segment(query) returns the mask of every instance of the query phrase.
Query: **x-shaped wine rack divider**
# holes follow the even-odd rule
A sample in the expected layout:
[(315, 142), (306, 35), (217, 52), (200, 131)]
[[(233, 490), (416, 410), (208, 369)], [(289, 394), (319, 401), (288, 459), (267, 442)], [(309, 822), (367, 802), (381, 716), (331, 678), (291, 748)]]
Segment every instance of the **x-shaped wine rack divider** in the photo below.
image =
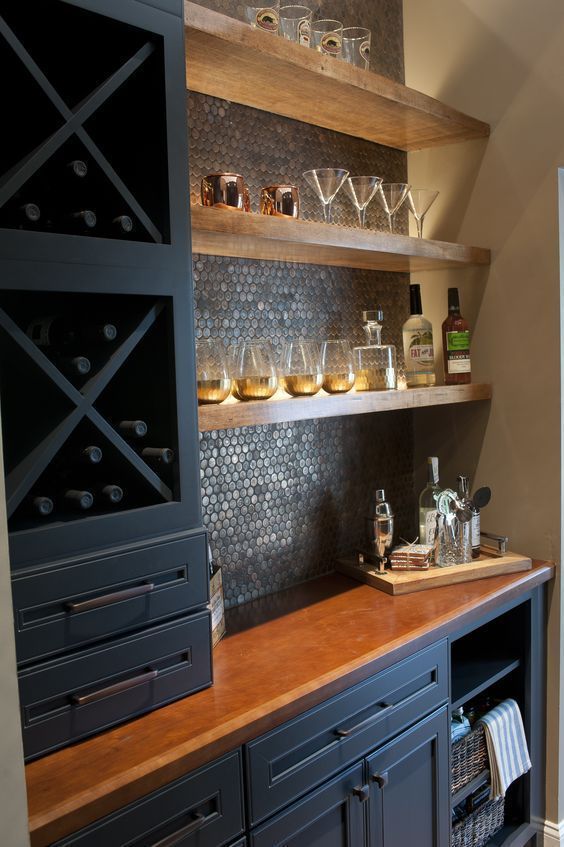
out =
[(123, 455), (145, 479), (166, 500), (171, 501), (173, 497), (172, 491), (93, 406), (97, 399), (164, 309), (164, 303), (156, 303), (117, 349), (112, 354), (104, 366), (79, 390), (68, 380), (42, 351), (37, 347), (4, 310), (0, 309), (0, 325), (10, 336), (34, 361), (75, 407), (8, 475), (6, 481), (6, 492), (8, 517), (12, 514), (83, 418), (87, 418)]
[(83, 125), (109, 98), (145, 61), (155, 50), (154, 44), (147, 42), (129, 59), (80, 103), (74, 109), (70, 109), (4, 19), (0, 15), (0, 32), (66, 122), (38, 147), (25, 157), (6, 174), (0, 184), (0, 208), (4, 205), (21, 187), (73, 134), (77, 136), (149, 233), (156, 243), (163, 243), (161, 233), (84, 128)]

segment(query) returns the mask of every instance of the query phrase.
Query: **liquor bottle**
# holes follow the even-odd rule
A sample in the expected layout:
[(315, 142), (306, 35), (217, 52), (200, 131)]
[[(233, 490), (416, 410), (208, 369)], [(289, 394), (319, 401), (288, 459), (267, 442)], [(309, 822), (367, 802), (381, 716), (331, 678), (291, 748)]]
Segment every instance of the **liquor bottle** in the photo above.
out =
[(67, 357), (57, 357), (57, 364), (60, 370), (70, 376), (85, 376), (91, 371), (91, 363), (89, 359), (84, 356)]
[(103, 455), (101, 448), (94, 445), (90, 445), (81, 450), (80, 455), (80, 463), (88, 465), (98, 465), (102, 461)]
[(422, 490), (419, 499), (419, 542), (422, 544), (433, 544), (435, 539), (437, 513), (437, 506), (434, 494), (440, 493), (439, 478), (439, 462), (438, 457), (428, 457), (427, 461), (428, 479), (426, 486)]
[(73, 212), (69, 215), (69, 221), (73, 227), (75, 229), (79, 231), (91, 231), (97, 226), (97, 218), (96, 213), (92, 210), (87, 209)]
[(74, 510), (81, 511), (89, 510), (93, 506), (94, 498), (91, 492), (87, 490), (68, 489), (64, 493), (64, 500), (67, 505)]
[(148, 429), (147, 424), (141, 420), (124, 420), (118, 423), (118, 428), (124, 437), (137, 439), (146, 436)]
[(410, 317), (403, 325), (403, 338), (406, 382), (408, 387), (416, 387), (433, 386), (435, 382), (433, 336), (431, 322), (424, 317), (422, 309), (420, 284), (411, 284), (410, 289)]
[(145, 460), (151, 463), (168, 465), (172, 464), (174, 457), (174, 451), (169, 448), (152, 448), (148, 447), (142, 449), (141, 454)]
[(75, 178), (79, 179), (83, 179), (87, 176), (88, 172), (88, 167), (86, 162), (82, 160), (78, 159), (73, 159), (67, 163), (67, 168), (66, 173), (74, 180)]
[(468, 322), (460, 315), (459, 294), (457, 288), (448, 288), (448, 316), (442, 324), (442, 332), (445, 385), (466, 384), (471, 383), (470, 342), (470, 334)]
[(132, 218), (127, 215), (119, 215), (112, 220), (113, 230), (122, 235), (130, 234), (132, 232), (134, 227)]
[(54, 507), (54, 502), (50, 497), (37, 495), (39, 496), (31, 496), (28, 501), (29, 511), (37, 517), (44, 518), (52, 514)]
[(19, 206), (20, 221), (19, 222), (20, 228), (23, 228), (37, 224), (40, 220), (41, 216), (41, 212), (40, 208), (36, 203), (27, 202)]
[(472, 513), (471, 526), (471, 533), (472, 559), (478, 558), (480, 554), (480, 511), (475, 505), (470, 497), (470, 486), (468, 477), (460, 474), (457, 478), (459, 496), (465, 508), (470, 509)]
[(96, 495), (105, 502), (106, 505), (111, 505), (111, 506), (119, 504), (123, 500), (124, 494), (123, 489), (117, 484), (108, 484), (99, 486), (96, 490)]
[(88, 323), (81, 324), (65, 316), (39, 316), (29, 323), (26, 333), (37, 346), (58, 348), (71, 346), (81, 343), (114, 342), (118, 334), (116, 326), (110, 322)]

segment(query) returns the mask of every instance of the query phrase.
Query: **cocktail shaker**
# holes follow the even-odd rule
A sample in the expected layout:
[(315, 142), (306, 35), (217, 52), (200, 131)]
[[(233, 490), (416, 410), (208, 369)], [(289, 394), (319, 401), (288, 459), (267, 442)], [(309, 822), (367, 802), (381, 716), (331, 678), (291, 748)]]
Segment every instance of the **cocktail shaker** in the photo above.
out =
[(394, 515), (391, 507), (385, 498), (385, 493), (383, 489), (377, 489), (371, 502), (370, 513), (365, 519), (369, 552), (378, 559), (379, 563), (384, 565), (393, 543), (394, 523)]

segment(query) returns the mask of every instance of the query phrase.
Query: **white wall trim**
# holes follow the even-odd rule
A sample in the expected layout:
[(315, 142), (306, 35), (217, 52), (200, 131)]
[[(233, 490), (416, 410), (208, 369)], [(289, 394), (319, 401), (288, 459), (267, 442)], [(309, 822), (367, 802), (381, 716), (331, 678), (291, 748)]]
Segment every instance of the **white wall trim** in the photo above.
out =
[(549, 821), (542, 821), (538, 821), (538, 830), (542, 837), (542, 847), (564, 847), (564, 819), (560, 823), (556, 823)]

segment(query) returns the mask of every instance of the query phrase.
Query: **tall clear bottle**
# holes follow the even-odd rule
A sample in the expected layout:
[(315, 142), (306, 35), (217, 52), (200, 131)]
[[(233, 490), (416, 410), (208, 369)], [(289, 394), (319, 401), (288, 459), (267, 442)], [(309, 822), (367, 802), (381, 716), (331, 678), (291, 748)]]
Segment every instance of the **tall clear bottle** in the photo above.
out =
[(433, 544), (435, 539), (437, 512), (437, 507), (435, 496), (440, 493), (439, 478), (439, 462), (438, 457), (428, 457), (427, 461), (428, 473), (428, 480), (426, 485), (421, 492), (419, 499), (419, 541), (423, 544)]
[(423, 316), (420, 286), (419, 284), (410, 284), (410, 318), (403, 324), (403, 339), (406, 382), (408, 387), (422, 387), (435, 385), (433, 334), (431, 322)]
[(471, 548), (472, 546), (471, 557), (474, 559), (479, 557), (480, 553), (480, 542), (481, 538), (480, 533), (480, 509), (475, 505), (470, 497), (470, 486), (469, 477), (460, 474), (457, 478), (459, 496), (466, 507), (471, 510), (472, 514), (471, 525)]

